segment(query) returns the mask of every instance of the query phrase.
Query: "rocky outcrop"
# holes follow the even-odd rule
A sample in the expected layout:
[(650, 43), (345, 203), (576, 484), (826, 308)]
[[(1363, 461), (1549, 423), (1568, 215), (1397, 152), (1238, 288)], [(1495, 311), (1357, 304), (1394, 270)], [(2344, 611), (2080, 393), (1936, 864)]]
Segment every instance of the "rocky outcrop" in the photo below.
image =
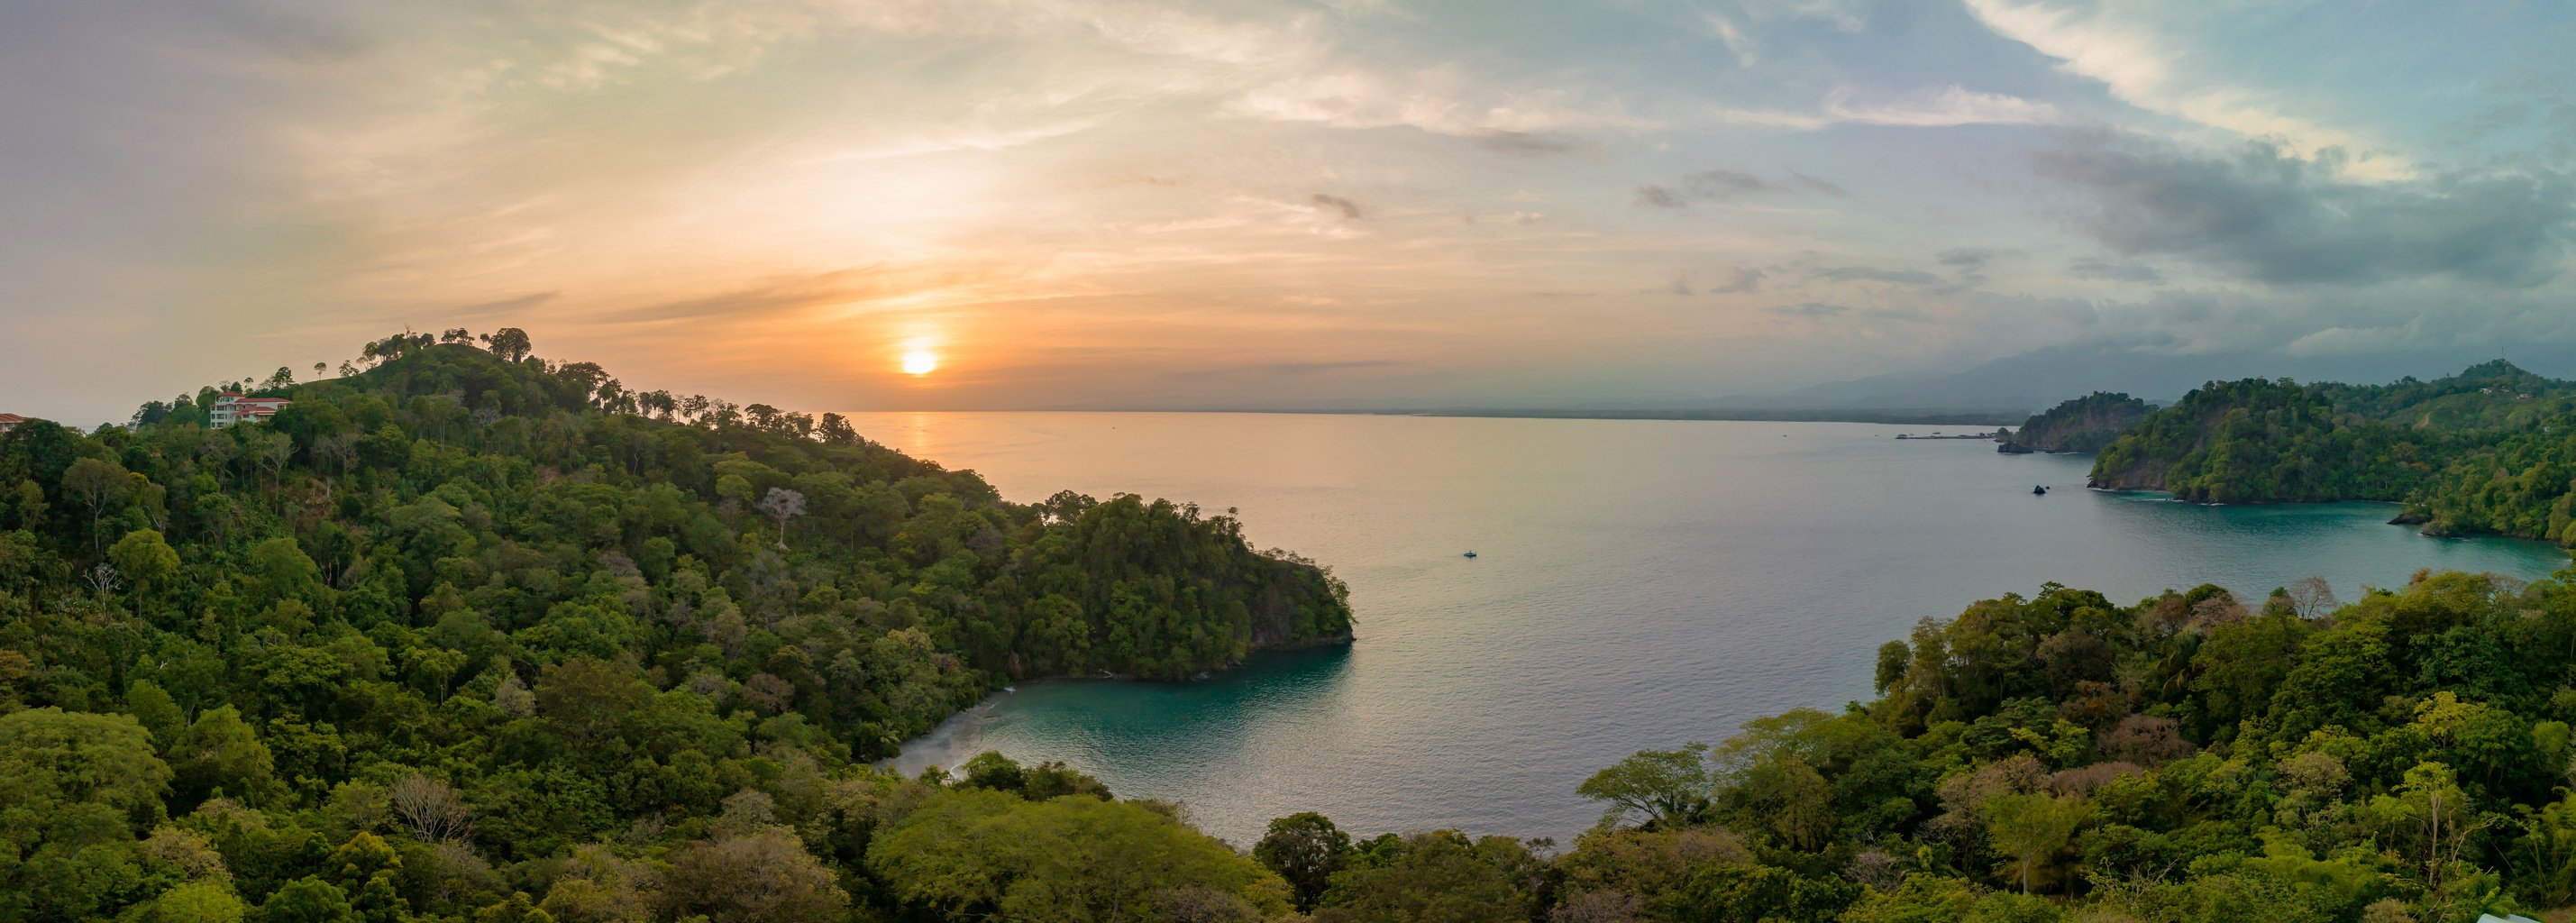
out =
[(2146, 402), (2123, 393), (2097, 392), (2087, 396), (2066, 401), (2047, 411), (2030, 417), (1999, 450), (2008, 453), (2021, 451), (2089, 453), (2099, 451), (2153, 410)]

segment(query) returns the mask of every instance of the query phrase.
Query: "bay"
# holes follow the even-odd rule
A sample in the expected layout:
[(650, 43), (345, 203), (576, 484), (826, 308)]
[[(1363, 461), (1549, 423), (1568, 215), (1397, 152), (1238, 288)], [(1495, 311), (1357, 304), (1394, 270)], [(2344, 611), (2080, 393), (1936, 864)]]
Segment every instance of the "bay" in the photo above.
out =
[(854, 413), (851, 421), (867, 437), (987, 478), (1009, 499), (1029, 503), (1066, 488), (1104, 498), (1125, 491), (1238, 511), (1253, 542), (1313, 556), (1350, 584), (1359, 637), (1350, 648), (1257, 656), (1243, 668), (1190, 683), (1027, 682), (907, 745), (893, 764), (907, 774), (995, 749), (1020, 760), (1059, 759), (1100, 777), (1122, 796), (1180, 800), (1205, 830), (1247, 846), (1273, 816), (1314, 809), (1359, 834), (1434, 828), (1567, 840), (1599, 815), (1573, 791), (1590, 773), (1636, 750), (1723, 739), (1748, 718), (1869, 698), (1876, 647), (1925, 618), (1949, 618), (1973, 601), (2058, 583), (2099, 590), (2122, 603), (2211, 581), (2250, 598), (2314, 574), (2349, 601), (2369, 586), (2401, 587), (2418, 568), (2491, 571), (2531, 580), (2566, 565), (2566, 554), (2541, 542), (2430, 538), (2385, 523), (2396, 507), (2370, 503), (2211, 507), (2081, 489), (2089, 456), (1999, 455), (1988, 441), (1895, 440), (1944, 428), (1815, 423), (1553, 420), (1336, 415), (1131, 413)]

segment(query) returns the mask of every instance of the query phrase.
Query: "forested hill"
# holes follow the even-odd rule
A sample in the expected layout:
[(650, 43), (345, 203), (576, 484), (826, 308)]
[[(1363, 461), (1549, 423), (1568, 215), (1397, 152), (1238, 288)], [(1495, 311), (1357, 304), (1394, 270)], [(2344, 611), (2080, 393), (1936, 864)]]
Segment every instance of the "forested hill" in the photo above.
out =
[(2142, 419), (2098, 454), (2090, 479), (2096, 488), (2168, 490), (2187, 500), (2208, 502), (2376, 500), (2405, 502), (2409, 517), (2436, 534), (2492, 533), (2554, 540), (2575, 546), (2570, 489), (2576, 482), (2576, 382), (2545, 378), (2497, 360), (2430, 382), (2409, 379), (2386, 385), (2307, 384), (2261, 379), (2210, 383)]
[(2150, 404), (2124, 393), (2096, 392), (2084, 397), (2067, 400), (2044, 412), (2029, 417), (2001, 447), (2001, 451), (2088, 452), (2095, 452), (2117, 438), (2152, 410)]
[(1593, 777), (1582, 789), (1611, 809), (1606, 823), (1561, 859), (1560, 906), (1623, 911), (1579, 920), (1682, 921), (2145, 923), (2465, 923), (2514, 911), (2559, 920), (2576, 901), (2576, 794), (2567, 786), (2576, 700), (2576, 593), (2565, 582), (2422, 573), (2406, 586), (2339, 606), (2321, 582), (2305, 581), (2254, 602), (2209, 585), (2128, 605), (2060, 585), (1974, 604), (1949, 622), (1929, 621), (1879, 651), (1878, 700), (1832, 713), (1807, 709), (1752, 722), (1726, 742), (1641, 753)]
[[(0, 436), (0, 712), (62, 709), (39, 733), (91, 744), (72, 714), (118, 712), (172, 771), (166, 795), (121, 802), (98, 822), (190, 813), (220, 801), (265, 811), (324, 810), (348, 788), (420, 775), (471, 793), (485, 856), (537, 856), (650, 819), (709, 817), (748, 780), (877, 757), (1013, 677), (1068, 674), (1179, 678), (1229, 666), (1261, 647), (1348, 639), (1351, 618), (1340, 583), (1311, 562), (1250, 548), (1235, 520), (1169, 502), (1059, 494), (1033, 506), (1005, 502), (982, 480), (869, 443), (839, 418), (629, 389), (595, 364), (537, 359), (520, 332), (505, 329), (478, 347), (462, 331), (379, 340), (338, 379), (296, 384), (286, 370), (248, 390), (295, 401), (268, 422), (207, 429), (215, 388), (144, 406), (132, 427), (82, 433), (37, 421)], [(66, 904), (27, 917), (31, 882), (74, 873), (86, 859), (25, 840), (14, 815), (1, 824), (0, 920), (86, 918)], [(24, 794), (0, 771), (0, 811)], [(292, 849), (259, 862), (306, 861)]]

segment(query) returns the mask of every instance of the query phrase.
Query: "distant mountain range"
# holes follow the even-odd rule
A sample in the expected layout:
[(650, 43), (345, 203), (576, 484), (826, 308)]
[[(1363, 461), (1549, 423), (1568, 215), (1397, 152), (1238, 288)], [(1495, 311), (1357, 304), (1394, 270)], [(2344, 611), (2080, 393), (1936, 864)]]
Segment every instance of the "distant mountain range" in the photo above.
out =
[[(2013, 419), (2095, 391), (2123, 392), (2166, 404), (2208, 381), (2255, 377), (2384, 384), (2408, 376), (2429, 379), (2451, 374), (2468, 365), (2497, 358), (2491, 351), (2438, 349), (2401, 353), (2299, 357), (2272, 350), (2185, 355), (2145, 351), (2123, 345), (2049, 347), (1989, 361), (1964, 370), (1897, 373), (1816, 385), (1768, 394), (1728, 397), (1710, 401), (1705, 410), (1760, 412), (1767, 416), (1786, 411), (1825, 411), (1836, 417), (1858, 410), (1907, 414), (2000, 413)], [(2545, 375), (2562, 376), (2576, 371), (2576, 353), (2564, 351), (2511, 358), (2517, 365)]]

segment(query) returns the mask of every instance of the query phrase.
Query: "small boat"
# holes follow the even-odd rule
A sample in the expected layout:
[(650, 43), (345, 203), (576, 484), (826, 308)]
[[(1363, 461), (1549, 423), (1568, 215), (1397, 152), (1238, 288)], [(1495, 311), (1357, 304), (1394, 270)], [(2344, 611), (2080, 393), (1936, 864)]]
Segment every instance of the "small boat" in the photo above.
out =
[(1478, 557), (1478, 553), (1472, 550), (1464, 552), (1463, 557), (1469, 559), (1474, 559)]
[(2032, 491), (2033, 495), (2045, 495), (2047, 492), (2047, 487), (2044, 485), (2035, 485)]

